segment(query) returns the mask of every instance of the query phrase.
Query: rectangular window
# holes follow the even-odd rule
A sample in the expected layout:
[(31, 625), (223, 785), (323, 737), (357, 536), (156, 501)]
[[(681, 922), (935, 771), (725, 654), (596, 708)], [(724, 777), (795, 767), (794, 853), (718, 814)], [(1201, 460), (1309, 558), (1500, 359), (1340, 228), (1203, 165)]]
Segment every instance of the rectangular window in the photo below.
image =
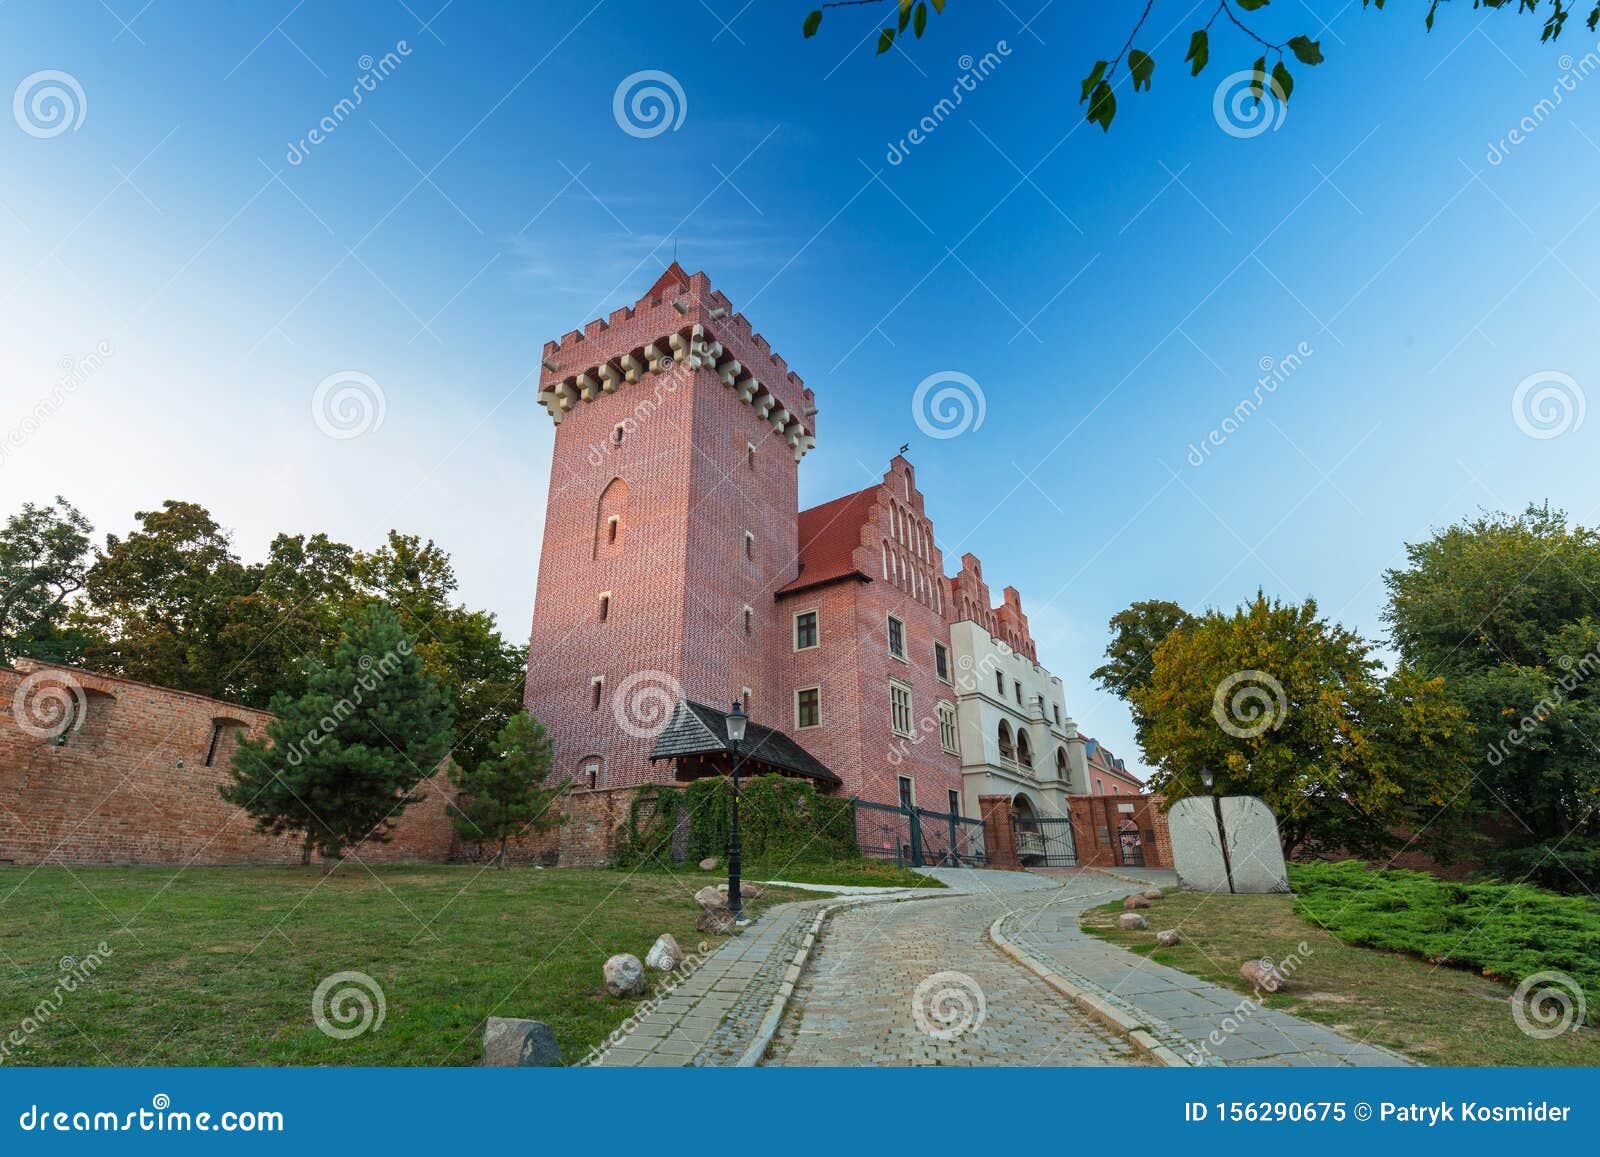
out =
[(815, 687), (798, 690), (796, 694), (796, 729), (814, 728), (820, 725), (820, 689)]
[(755, 539), (755, 535), (751, 532), (746, 531), (745, 535), (744, 548), (746, 560), (754, 561)]
[(591, 682), (592, 701), (591, 706), (591, 710), (599, 710), (601, 706), (603, 694), (604, 681), (603, 677), (594, 677)]
[(890, 654), (898, 658), (905, 658), (904, 633), (904, 623), (893, 615), (888, 617), (888, 643)]
[(1006, 690), (1005, 685), (1005, 679), (1002, 672), (996, 672), (996, 677), (997, 693), (1003, 698)]
[(794, 647), (797, 651), (819, 646), (818, 612), (814, 610), (799, 613), (794, 618), (794, 628), (795, 636)]
[(754, 443), (747, 443), (747, 464), (749, 469), (754, 470), (756, 467), (757, 449)]
[(588, 788), (593, 789), (597, 787), (600, 768), (598, 761), (589, 761), (584, 765), (583, 772)]
[(1020, 681), (1014, 681), (1014, 694), (1017, 705), (1023, 705), (1023, 690)]
[(948, 648), (941, 642), (934, 643), (936, 666), (936, 674), (939, 679), (947, 683), (951, 681), (949, 666), (949, 659)]
[(900, 806), (907, 809), (915, 809), (915, 789), (913, 780), (906, 776), (898, 776), (898, 783)]
[(753, 608), (747, 605), (743, 609), (744, 633), (748, 636), (753, 633)]
[(913, 735), (912, 694), (910, 688), (897, 683), (892, 683), (890, 688), (891, 694), (891, 721), (893, 731), (897, 734), (908, 737)]
[(608, 519), (607, 528), (607, 540), (608, 544), (614, 544), (617, 542), (619, 530), (619, 516), (612, 516)]
[(1062, 723), (1062, 716), (1061, 709), (1059, 704), (1053, 705), (1055, 723), (1059, 727)]
[(941, 702), (939, 706), (940, 738), (943, 749), (948, 752), (959, 755), (956, 712), (953, 706)]
[(600, 596), (599, 605), (599, 621), (604, 622), (608, 620), (609, 616), (611, 597), (610, 593), (605, 593)]
[(961, 814), (961, 799), (960, 792), (954, 789), (949, 789), (947, 793), (950, 814), (959, 817)]

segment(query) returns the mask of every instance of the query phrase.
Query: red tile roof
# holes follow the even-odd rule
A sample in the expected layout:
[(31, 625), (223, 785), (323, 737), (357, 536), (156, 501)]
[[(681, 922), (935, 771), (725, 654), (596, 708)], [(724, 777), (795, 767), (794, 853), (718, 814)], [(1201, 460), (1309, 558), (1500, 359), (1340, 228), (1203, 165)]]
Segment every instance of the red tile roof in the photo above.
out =
[(779, 597), (849, 577), (870, 581), (870, 577), (856, 567), (852, 553), (860, 545), (862, 528), (868, 520), (881, 486), (875, 485), (863, 490), (799, 512), (799, 573), (797, 578), (775, 593)]

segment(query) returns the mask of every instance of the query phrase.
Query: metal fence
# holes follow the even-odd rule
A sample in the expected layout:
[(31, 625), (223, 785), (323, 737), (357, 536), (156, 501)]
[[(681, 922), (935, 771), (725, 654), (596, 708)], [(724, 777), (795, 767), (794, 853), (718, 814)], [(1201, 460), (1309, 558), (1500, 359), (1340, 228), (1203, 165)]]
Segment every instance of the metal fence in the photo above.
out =
[(920, 808), (898, 807), (857, 799), (853, 801), (856, 844), (864, 856), (892, 861), (903, 866), (976, 866), (987, 863), (982, 822), (952, 813), (942, 813)]
[(1020, 863), (1026, 866), (1051, 867), (1072, 867), (1077, 865), (1078, 860), (1071, 818), (1062, 818), (1013, 815), (1014, 846)]

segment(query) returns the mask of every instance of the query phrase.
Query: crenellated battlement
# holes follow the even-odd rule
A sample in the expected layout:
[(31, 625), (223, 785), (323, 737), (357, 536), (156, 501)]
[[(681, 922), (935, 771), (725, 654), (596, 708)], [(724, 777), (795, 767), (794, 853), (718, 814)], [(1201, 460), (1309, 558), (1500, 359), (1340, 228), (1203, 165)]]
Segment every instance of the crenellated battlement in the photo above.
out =
[(721, 292), (713, 289), (703, 271), (689, 276), (674, 262), (638, 302), (568, 333), (558, 342), (547, 342), (543, 349), (538, 398), (557, 425), (573, 407), (686, 363), (690, 369), (710, 369), (784, 439), (798, 462), (815, 444), (815, 396)]

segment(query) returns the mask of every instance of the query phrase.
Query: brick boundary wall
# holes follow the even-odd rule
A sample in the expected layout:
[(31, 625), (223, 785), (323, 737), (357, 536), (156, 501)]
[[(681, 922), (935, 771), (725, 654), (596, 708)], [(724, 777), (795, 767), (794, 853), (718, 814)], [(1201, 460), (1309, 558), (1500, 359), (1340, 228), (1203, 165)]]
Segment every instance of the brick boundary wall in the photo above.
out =
[[(1115, 867), (1122, 864), (1118, 849), (1111, 841), (1116, 839), (1118, 824), (1122, 818), (1130, 819), (1138, 828), (1145, 868), (1171, 868), (1173, 864), (1169, 829), (1162, 795), (1075, 795), (1067, 797), (1079, 867)], [(1134, 811), (1128, 813), (1120, 812), (1119, 805), (1132, 803)], [(1100, 838), (1103, 830), (1107, 838)]]
[[(255, 832), (247, 813), (224, 802), (218, 793), (240, 738), (262, 736), (271, 715), (223, 701), (87, 671), (18, 659), (14, 668), (0, 671), (0, 864), (220, 865), (299, 864), (301, 841), (292, 837), (271, 838)], [(368, 863), (445, 862), (453, 845), (448, 810), (451, 789), (442, 773), (421, 784), (422, 801), (409, 807), (395, 826), (389, 843), (366, 842), (349, 853)], [(28, 733), (20, 726), (17, 696), (56, 687), (71, 695), (68, 679), (82, 689), (83, 719), (60, 743)], [(224, 725), (213, 753), (214, 728)]]

